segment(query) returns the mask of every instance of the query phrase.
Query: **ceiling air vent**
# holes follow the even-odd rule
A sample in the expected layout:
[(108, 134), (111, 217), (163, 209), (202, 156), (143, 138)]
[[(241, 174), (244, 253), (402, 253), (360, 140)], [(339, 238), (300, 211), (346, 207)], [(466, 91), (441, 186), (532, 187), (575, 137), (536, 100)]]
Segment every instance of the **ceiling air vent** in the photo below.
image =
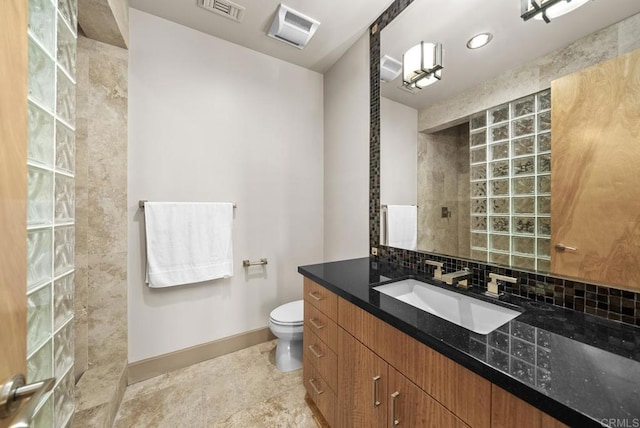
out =
[(385, 54), (380, 61), (380, 77), (383, 82), (388, 82), (392, 81), (398, 77), (402, 71), (402, 63), (399, 61)]
[(244, 7), (227, 0), (197, 0), (197, 5), (209, 11), (233, 20), (237, 22), (241, 22), (243, 18), (245, 9)]
[(298, 12), (283, 4), (280, 4), (273, 22), (267, 34), (271, 37), (302, 50), (308, 43), (320, 24), (320, 22)]

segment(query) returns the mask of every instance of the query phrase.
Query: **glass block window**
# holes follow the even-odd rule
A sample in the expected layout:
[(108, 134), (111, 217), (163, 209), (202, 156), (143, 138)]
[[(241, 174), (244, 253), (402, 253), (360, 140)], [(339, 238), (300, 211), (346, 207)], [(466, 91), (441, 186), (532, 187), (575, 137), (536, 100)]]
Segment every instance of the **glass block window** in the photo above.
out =
[(471, 253), (473, 258), (530, 270), (549, 271), (550, 255), (549, 251), (551, 232), (550, 209), (551, 139), (551, 94), (549, 89), (474, 115), (470, 120), (471, 242)]
[(27, 382), (33, 382), (55, 376), (57, 385), (39, 403), (34, 425), (48, 428), (69, 426), (74, 407), (74, 377), (73, 321), (75, 214), (75, 98), (76, 78), (77, 0), (29, 0), (28, 48), (29, 62), (28, 107), (28, 172), (27, 245), (28, 249), (27, 326)]

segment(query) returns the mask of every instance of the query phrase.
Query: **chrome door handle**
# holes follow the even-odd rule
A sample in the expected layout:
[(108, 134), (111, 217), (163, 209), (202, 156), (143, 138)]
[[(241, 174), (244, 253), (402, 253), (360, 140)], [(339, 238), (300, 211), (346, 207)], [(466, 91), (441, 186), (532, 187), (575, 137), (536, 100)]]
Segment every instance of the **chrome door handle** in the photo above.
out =
[(392, 404), (391, 421), (391, 426), (396, 426), (400, 424), (400, 422), (396, 417), (396, 409), (397, 397), (400, 395), (398, 391), (395, 392), (391, 394)]
[(323, 299), (323, 297), (316, 292), (310, 292), (307, 294), (315, 300), (315, 301), (319, 301)]
[(381, 403), (378, 399), (378, 381), (380, 380), (380, 376), (378, 375), (373, 377), (373, 405), (374, 408), (379, 406)]
[(564, 244), (560, 243), (555, 245), (556, 250), (561, 251), (571, 251), (576, 252), (579, 250), (575, 247), (565, 246)]
[(20, 405), (21, 400), (29, 397), (29, 400), (19, 416), (11, 423), (10, 428), (29, 428), (42, 395), (51, 390), (55, 383), (55, 377), (27, 385), (24, 375), (20, 374), (14, 376), (3, 385), (0, 394), (0, 420), (11, 416), (16, 412)]
[(310, 318), (309, 321), (310, 324), (315, 328), (319, 330), (323, 328), (325, 326), (317, 323), (315, 319), (316, 318)]
[(324, 354), (316, 350), (313, 344), (311, 345), (309, 345), (308, 348), (313, 354), (316, 358), (320, 358), (324, 356)]

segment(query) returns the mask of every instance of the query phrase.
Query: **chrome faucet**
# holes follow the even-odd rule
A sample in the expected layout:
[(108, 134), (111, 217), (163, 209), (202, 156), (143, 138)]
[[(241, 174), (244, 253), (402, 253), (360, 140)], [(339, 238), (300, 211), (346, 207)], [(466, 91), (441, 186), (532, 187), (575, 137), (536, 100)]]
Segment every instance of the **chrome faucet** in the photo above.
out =
[(438, 262), (429, 260), (425, 260), (423, 264), (428, 265), (435, 267), (434, 272), (433, 278), (441, 281), (443, 273), (442, 270), (444, 265), (442, 262)]
[(472, 273), (467, 267), (462, 270), (442, 275), (442, 279), (446, 284), (451, 285), (465, 289), (469, 287), (469, 281), (472, 277)]

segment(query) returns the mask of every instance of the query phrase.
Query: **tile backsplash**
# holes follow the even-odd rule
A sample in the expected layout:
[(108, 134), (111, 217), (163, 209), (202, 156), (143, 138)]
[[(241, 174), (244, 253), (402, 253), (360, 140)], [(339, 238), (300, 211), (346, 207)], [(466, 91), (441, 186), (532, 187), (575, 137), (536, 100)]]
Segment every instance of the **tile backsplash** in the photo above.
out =
[(632, 325), (640, 326), (640, 293), (612, 288), (576, 280), (563, 279), (544, 274), (522, 271), (515, 269), (490, 265), (479, 262), (439, 255), (381, 246), (378, 251), (378, 259), (420, 272), (431, 273), (433, 267), (424, 264), (424, 260), (434, 260), (444, 263), (444, 272), (451, 272), (467, 268), (473, 272), (472, 286), (485, 289), (489, 278), (489, 273), (497, 273), (518, 278), (518, 283), (501, 285), (499, 290), (534, 300), (555, 305)]

